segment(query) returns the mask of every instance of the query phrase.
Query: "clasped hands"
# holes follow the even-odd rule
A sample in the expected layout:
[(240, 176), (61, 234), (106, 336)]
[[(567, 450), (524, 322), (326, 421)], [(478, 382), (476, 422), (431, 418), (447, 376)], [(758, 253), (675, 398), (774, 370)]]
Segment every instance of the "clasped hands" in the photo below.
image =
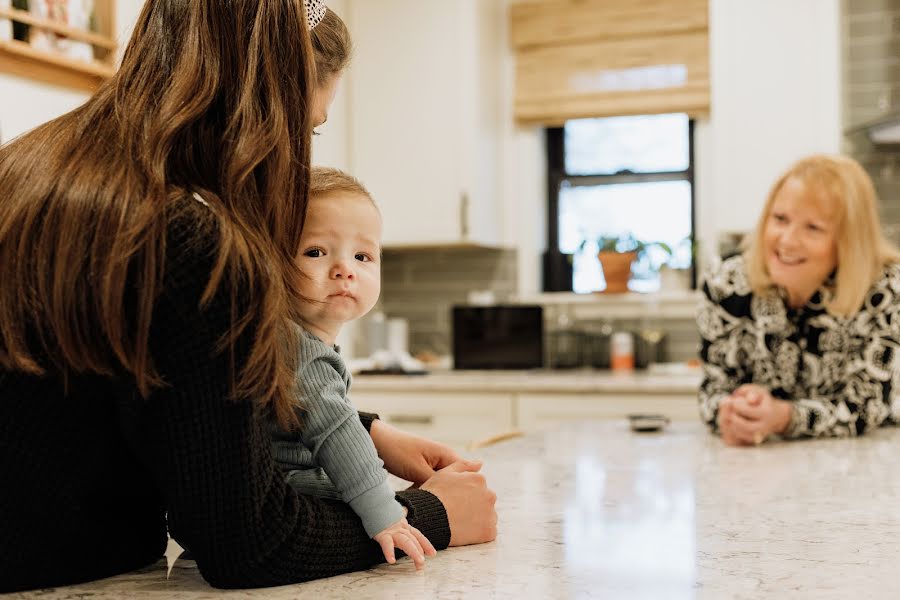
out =
[[(445, 508), (451, 532), (450, 545), (456, 546), (483, 543), (494, 540), (497, 533), (496, 494), (487, 487), (485, 476), (480, 473), (482, 462), (463, 459), (448, 446), (400, 430), (379, 420), (374, 420), (370, 431), (371, 437), (387, 471), (436, 496)], [(424, 563), (424, 557), (435, 555), (435, 549), (423, 534), (409, 524), (405, 518), (376, 535), (389, 563), (394, 562), (394, 547), (399, 548), (412, 558), (418, 570)]]
[(741, 386), (719, 403), (717, 422), (724, 443), (734, 446), (749, 446), (761, 444), (769, 435), (783, 433), (790, 424), (791, 414), (790, 403), (774, 398), (766, 388), (751, 383)]

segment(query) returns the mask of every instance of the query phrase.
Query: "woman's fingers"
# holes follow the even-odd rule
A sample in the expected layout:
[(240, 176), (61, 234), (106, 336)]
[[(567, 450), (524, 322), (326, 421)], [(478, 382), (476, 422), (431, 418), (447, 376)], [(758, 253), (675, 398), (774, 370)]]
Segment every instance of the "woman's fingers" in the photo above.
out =
[(748, 419), (735, 412), (731, 418), (732, 431), (737, 439), (741, 442), (747, 444), (757, 444), (762, 441), (764, 434), (761, 429), (762, 425), (762, 421)]
[(480, 470), (483, 464), (481, 460), (473, 460), (463, 459), (452, 463), (440, 471), (453, 472), (476, 472)]
[(755, 422), (737, 413), (736, 406), (743, 398), (732, 396), (722, 401), (719, 408), (718, 423), (723, 441), (729, 445), (736, 446), (751, 445), (758, 443), (756, 439), (758, 434), (754, 432)]
[(754, 396), (752, 397), (743, 397), (736, 399), (733, 405), (733, 409), (734, 413), (748, 420), (763, 420), (770, 409), (768, 405), (762, 404), (759, 397)]

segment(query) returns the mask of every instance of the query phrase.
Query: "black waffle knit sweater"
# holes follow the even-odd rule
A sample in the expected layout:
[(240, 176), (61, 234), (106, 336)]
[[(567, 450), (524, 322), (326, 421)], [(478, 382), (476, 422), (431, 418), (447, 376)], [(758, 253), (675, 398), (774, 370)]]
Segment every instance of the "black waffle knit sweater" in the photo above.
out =
[[(264, 418), (252, 402), (227, 400), (232, 369), (229, 353), (217, 353), (214, 346), (230, 325), (230, 290), (223, 286), (207, 308), (199, 309), (199, 300), (212, 268), (210, 227), (197, 224), (208, 220), (191, 208), (169, 227), (164, 291), (158, 301), (151, 328), (152, 360), (168, 385), (142, 400), (130, 379), (70, 374), (66, 387), (59, 376), (36, 377), (0, 370), (0, 592), (56, 586), (102, 578), (157, 562), (165, 550), (167, 525), (173, 537), (192, 551), (203, 577), (215, 587), (235, 588), (283, 585), (366, 568), (384, 560), (379, 545), (367, 536), (358, 517), (343, 503), (298, 495), (287, 484), (273, 460)], [(400, 493), (397, 499), (408, 508), (408, 519), (440, 549), (448, 546), (450, 533), (446, 512), (439, 500), (428, 492), (413, 490)], [(251, 326), (236, 346), (234, 368), (240, 369), (254, 331)], [(368, 428), (373, 416), (360, 415)]]

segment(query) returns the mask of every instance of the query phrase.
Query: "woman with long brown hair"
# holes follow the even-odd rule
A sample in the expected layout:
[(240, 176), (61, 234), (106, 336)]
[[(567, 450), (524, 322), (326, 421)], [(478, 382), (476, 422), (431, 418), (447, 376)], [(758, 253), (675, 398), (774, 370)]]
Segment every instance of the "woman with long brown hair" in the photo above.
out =
[[(363, 568), (381, 561), (381, 551), (346, 504), (300, 496), (287, 486), (271, 457), (263, 412), (272, 411), (286, 428), (294, 425), (297, 342), (290, 325), (297, 317), (299, 273), (294, 260), (306, 209), (316, 78), (308, 27), (323, 17), (320, 2), (298, 0), (148, 0), (117, 74), (84, 105), (0, 148), (0, 489), (0, 592), (68, 584), (122, 573), (158, 561), (166, 546), (166, 531), (191, 550), (205, 579), (217, 587), (251, 587), (285, 584)], [(398, 494), (410, 521), (438, 548), (493, 539), (496, 529), (494, 498), (474, 463), (453, 463), (441, 447), (395, 431), (369, 415), (360, 415), (389, 470), (422, 481), (421, 488)]]

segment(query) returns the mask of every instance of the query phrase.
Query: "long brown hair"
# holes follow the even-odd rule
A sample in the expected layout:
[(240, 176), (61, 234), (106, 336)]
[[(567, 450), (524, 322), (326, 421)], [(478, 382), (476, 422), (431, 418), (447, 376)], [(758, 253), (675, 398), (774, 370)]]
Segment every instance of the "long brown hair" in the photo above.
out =
[(208, 302), (224, 280), (235, 290), (240, 283), (242, 307), (220, 349), (225, 350), (250, 322), (257, 327), (247, 364), (231, 383), (234, 396), (253, 396), (273, 405), (281, 423), (293, 422), (296, 348), (289, 322), (295, 318), (298, 274), (293, 258), (301, 233), (308, 195), (311, 127), (307, 102), (316, 84), (311, 45), (302, 0), (156, 0), (145, 3), (118, 72), (85, 105), (32, 131), (0, 149), (0, 368), (40, 375), (51, 369), (62, 374), (131, 372), (142, 395), (162, 384), (148, 351), (152, 309), (162, 289), (167, 224), (173, 207), (196, 191), (209, 203), (216, 230), (198, 229), (198, 235), (215, 235), (217, 259), (201, 302)]

